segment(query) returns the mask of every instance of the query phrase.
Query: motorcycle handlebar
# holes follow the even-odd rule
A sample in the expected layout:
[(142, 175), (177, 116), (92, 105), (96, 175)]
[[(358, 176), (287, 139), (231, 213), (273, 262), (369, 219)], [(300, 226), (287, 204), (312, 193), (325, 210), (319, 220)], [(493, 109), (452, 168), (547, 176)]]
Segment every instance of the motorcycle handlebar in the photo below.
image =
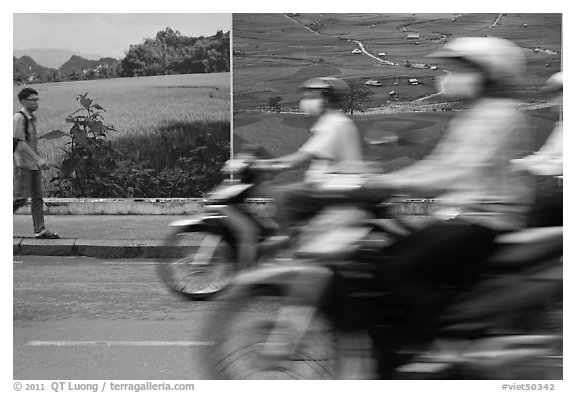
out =
[(256, 160), (251, 163), (250, 168), (256, 171), (267, 172), (273, 172), (277, 171), (290, 169), (292, 167), (288, 164), (271, 160)]
[(240, 159), (236, 158), (227, 161), (221, 171), (226, 176), (231, 175), (238, 176), (238, 178), (250, 183), (259, 182), (257, 179), (263, 174), (280, 171), (284, 169), (288, 169), (289, 165), (269, 160), (262, 160), (246, 158), (242, 158)]

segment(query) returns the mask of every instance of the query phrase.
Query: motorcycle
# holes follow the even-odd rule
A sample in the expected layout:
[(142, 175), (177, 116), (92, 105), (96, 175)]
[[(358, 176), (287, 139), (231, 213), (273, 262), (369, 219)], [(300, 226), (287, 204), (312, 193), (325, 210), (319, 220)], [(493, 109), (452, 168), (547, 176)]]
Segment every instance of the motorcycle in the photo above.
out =
[[(403, 379), (424, 378), (512, 378), (521, 374), (524, 379), (549, 379), (551, 374), (540, 375), (544, 369), (556, 376), (561, 371), (562, 343), (562, 228), (534, 228), (502, 235), (496, 241), (494, 252), (483, 265), (482, 279), (475, 288), (449, 288), (454, 299), (446, 310), (446, 315), (481, 314), (491, 315), (489, 326), (456, 326), (454, 335), (462, 334), (464, 344), (446, 354), (421, 348), (421, 338), (429, 336), (431, 331), (420, 331), (406, 323), (406, 311), (394, 301), (386, 281), (392, 279), (384, 274), (386, 248), (397, 239), (407, 234), (405, 225), (395, 225), (390, 203), (376, 206), (358, 205), (353, 202), (342, 210), (347, 218), (328, 223), (330, 231), (312, 236), (304, 236), (290, 263), (264, 263), (246, 270), (236, 276), (218, 298), (220, 307), (210, 321), (207, 330), (214, 345), (208, 355), (213, 379), (362, 379), (391, 378)], [(336, 196), (344, 189), (332, 188)]]
[(243, 152), (234, 158), (227, 161), (222, 169), (224, 180), (216, 189), (209, 193), (204, 203), (204, 213), (173, 222), (169, 225), (174, 229), (165, 242), (163, 247), (165, 251), (157, 263), (157, 272), (162, 281), (174, 292), (190, 300), (203, 300), (209, 298), (223, 289), (237, 272), (253, 264), (266, 253), (284, 246), (282, 242), (270, 245), (263, 243), (277, 232), (277, 225), (266, 209), (251, 207), (247, 200), (253, 196), (253, 190), (262, 184), (266, 172), (279, 165), (263, 164), (256, 148)]
[[(204, 213), (170, 223), (174, 229), (163, 245), (163, 255), (158, 259), (157, 272), (160, 278), (173, 292), (190, 300), (207, 300), (223, 290), (237, 272), (254, 265), (263, 258), (284, 249), (291, 243), (291, 239), (285, 236), (278, 236), (278, 225), (268, 208), (255, 207), (253, 203), (247, 203), (254, 195), (254, 191), (263, 183), (266, 174), (279, 170), (290, 169), (287, 165), (260, 159), (261, 155), (257, 146), (245, 149), (234, 158), (226, 162), (222, 169), (224, 180), (221, 185), (209, 193), (204, 203)], [(353, 170), (374, 171), (369, 165), (360, 164)], [(310, 226), (312, 231), (323, 223), (303, 223), (301, 229)], [(339, 214), (336, 210), (330, 214)]]

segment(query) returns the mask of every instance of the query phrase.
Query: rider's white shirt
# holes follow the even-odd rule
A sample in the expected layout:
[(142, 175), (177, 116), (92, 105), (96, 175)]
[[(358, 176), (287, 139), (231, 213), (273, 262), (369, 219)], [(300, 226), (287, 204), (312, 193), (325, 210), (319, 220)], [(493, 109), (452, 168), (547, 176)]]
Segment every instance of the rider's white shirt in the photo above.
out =
[(353, 121), (341, 112), (330, 110), (320, 117), (317, 121), (311, 128), (312, 135), (299, 150), (308, 153), (315, 157), (306, 173), (305, 178), (306, 182), (314, 182), (322, 180), (326, 173), (341, 171), (346, 171), (347, 167), (353, 166), (363, 159), (361, 137), (359, 132)]
[(519, 160), (514, 160), (514, 164), (536, 175), (551, 176), (559, 176), (563, 175), (563, 127), (561, 122), (557, 122), (556, 126), (543, 146), (535, 153)]
[(503, 229), (514, 229), (523, 225), (528, 208), (533, 196), (531, 188), (517, 171), (513, 170), (510, 164), (511, 159), (522, 157), (529, 148), (526, 118), (524, 114), (517, 110), (518, 102), (512, 99), (486, 98), (480, 100), (469, 110), (458, 115), (452, 120), (446, 134), (429, 156), (411, 166), (396, 172), (391, 175), (400, 178), (409, 187), (422, 190), (431, 189), (441, 189), (446, 191), (438, 196), (440, 208), (438, 214), (446, 216), (458, 216), (485, 226)]

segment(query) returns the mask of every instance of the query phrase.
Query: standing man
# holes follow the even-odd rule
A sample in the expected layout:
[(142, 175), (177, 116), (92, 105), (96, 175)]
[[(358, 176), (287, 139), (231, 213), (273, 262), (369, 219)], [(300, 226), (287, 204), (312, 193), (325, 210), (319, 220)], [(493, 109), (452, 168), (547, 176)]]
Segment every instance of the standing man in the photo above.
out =
[(37, 146), (37, 133), (36, 120), (34, 113), (38, 108), (38, 92), (30, 88), (24, 88), (18, 93), (18, 98), (23, 108), (13, 116), (13, 138), (14, 150), (13, 154), (14, 170), (13, 209), (14, 213), (26, 203), (27, 197), (31, 196), (31, 206), (35, 238), (44, 239), (58, 239), (59, 235), (46, 229), (44, 222), (41, 170), (49, 168), (45, 159), (38, 155)]

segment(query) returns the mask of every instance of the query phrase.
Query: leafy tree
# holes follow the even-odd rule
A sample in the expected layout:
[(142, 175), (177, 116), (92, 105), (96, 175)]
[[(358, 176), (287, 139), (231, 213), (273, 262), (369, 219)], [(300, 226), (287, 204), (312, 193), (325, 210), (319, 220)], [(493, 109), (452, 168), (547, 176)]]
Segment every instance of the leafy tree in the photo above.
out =
[(350, 97), (348, 102), (345, 106), (346, 111), (353, 115), (355, 110), (362, 112), (364, 111), (365, 107), (372, 99), (374, 92), (369, 88), (363, 84), (359, 82), (355, 82), (350, 84), (351, 92)]
[(126, 77), (148, 75), (214, 72), (229, 71), (229, 34), (219, 31), (212, 37), (184, 37), (177, 31), (168, 28), (157, 33), (155, 39), (146, 39), (143, 44), (132, 45), (117, 70), (118, 75)]
[(281, 104), (280, 104), (283, 99), (281, 96), (273, 96), (268, 99), (268, 105), (269, 107), (274, 109), (278, 112), (280, 112), (281, 108)]
[(50, 70), (52, 71), (48, 71), (45, 76), (46, 78), (46, 82), (59, 82), (63, 80), (64, 80), (64, 76), (57, 70)]
[(80, 80), (84, 80), (85, 78), (84, 74), (80, 72), (76, 72), (76, 71), (69, 75), (69, 80), (75, 81)]
[(156, 34), (156, 41), (160, 43), (166, 47), (177, 47), (181, 41), (182, 34), (178, 31), (175, 31), (168, 27), (163, 31), (161, 31)]

